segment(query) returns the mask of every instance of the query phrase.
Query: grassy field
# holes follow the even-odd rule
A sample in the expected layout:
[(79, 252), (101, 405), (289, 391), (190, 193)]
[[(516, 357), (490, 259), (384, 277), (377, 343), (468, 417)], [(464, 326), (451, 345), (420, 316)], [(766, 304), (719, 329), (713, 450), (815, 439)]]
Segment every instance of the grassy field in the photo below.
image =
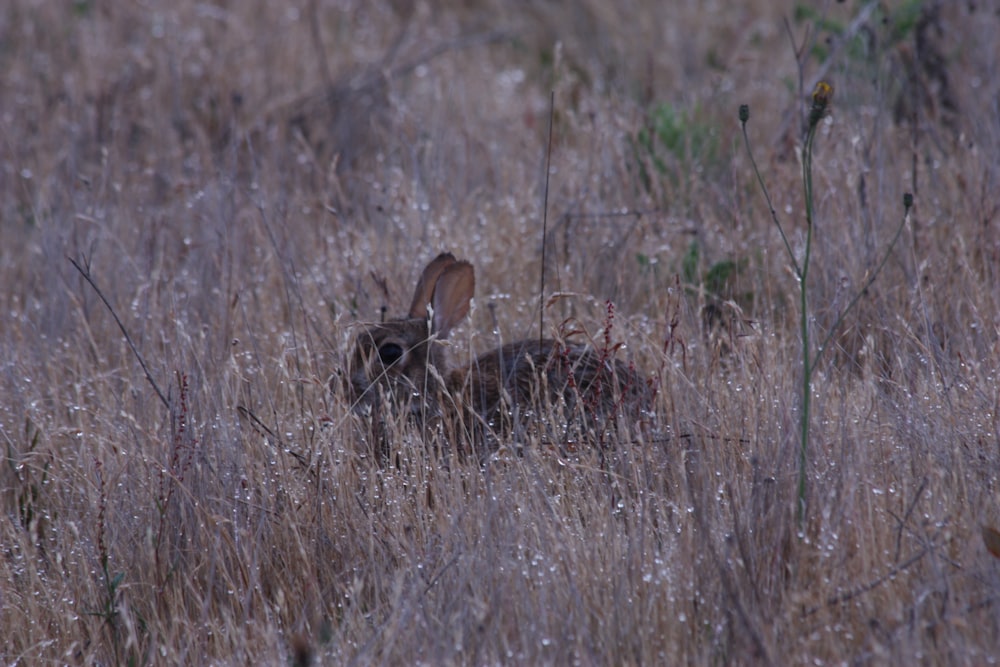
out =
[[(5, 665), (80, 664), (552, 664), (996, 664), (1000, 649), (1000, 525), (1000, 45), (1000, 17), (991, 3), (915, 1), (613, 3), (345, 1), (117, 3), (9, 0), (0, 14), (0, 494), (0, 657)], [(545, 275), (545, 332), (581, 328), (656, 383), (655, 419), (599, 446), (565, 448), (538, 441), (512, 442), (486, 465), (443, 461), (405, 422), (391, 428), (392, 463), (372, 457), (364, 426), (336, 382), (358, 323), (404, 313), (422, 266), (446, 249), (476, 265), (476, 298), (470, 317), (451, 338), (457, 360), (539, 332), (538, 310), (550, 95), (554, 91)], [(806, 286), (811, 355), (829, 341), (812, 374), (804, 494), (799, 489), (803, 360), (800, 289), (787, 249), (800, 261), (808, 243), (801, 151), (813, 84), (822, 78), (836, 89), (814, 141), (811, 269)], [(746, 103), (751, 148), (788, 243), (782, 241), (744, 145), (737, 108)], [(890, 248), (909, 192), (915, 201), (898, 242)]]

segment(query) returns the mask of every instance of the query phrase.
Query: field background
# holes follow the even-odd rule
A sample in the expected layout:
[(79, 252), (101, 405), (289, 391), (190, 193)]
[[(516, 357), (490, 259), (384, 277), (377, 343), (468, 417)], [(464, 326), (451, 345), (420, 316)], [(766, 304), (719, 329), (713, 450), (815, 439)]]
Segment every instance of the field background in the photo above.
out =
[[(990, 664), (1000, 660), (1000, 564), (984, 544), (982, 529), (998, 526), (1000, 314), (1000, 18), (993, 3), (953, 2), (586, 2), (225, 2), (120, 3), (8, 0), (0, 16), (0, 285), (0, 655), (4, 664)], [(611, 299), (617, 354), (660, 383), (655, 428), (623, 439), (605, 454), (532, 447), (488, 464), (444, 467), (402, 426), (396, 465), (381, 467), (365, 453), (356, 416), (327, 382), (341, 368), (354, 323), (404, 311), (422, 265), (447, 249), (477, 266), (477, 298), (471, 318), (453, 338), (456, 359), (538, 331), (537, 309), (550, 90), (555, 94), (549, 196), (546, 294), (563, 293), (545, 313), (548, 332), (571, 316), (600, 341)], [(813, 339), (820, 341), (878, 263), (903, 215), (903, 192), (915, 195), (910, 219), (878, 278), (839, 327), (814, 380), (806, 521), (796, 521), (801, 354), (796, 281), (743, 146), (736, 109), (747, 102), (753, 151), (795, 252), (801, 253), (806, 232), (798, 149), (811, 86), (821, 76), (837, 88), (815, 148), (816, 243), (809, 285)]]

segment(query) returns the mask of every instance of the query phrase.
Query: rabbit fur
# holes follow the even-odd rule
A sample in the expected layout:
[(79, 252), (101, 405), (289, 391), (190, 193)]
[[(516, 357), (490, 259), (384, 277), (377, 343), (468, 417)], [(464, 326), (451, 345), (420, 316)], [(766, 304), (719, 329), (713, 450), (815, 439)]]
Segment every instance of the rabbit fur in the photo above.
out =
[[(466, 364), (453, 367), (447, 363), (445, 342), (453, 329), (467, 317), (475, 284), (473, 265), (444, 252), (428, 264), (417, 283), (409, 311), (405, 317), (364, 326), (355, 338), (348, 363), (347, 388), (353, 406), (367, 410), (376, 418), (386, 409), (405, 411), (423, 427), (442, 427), (447, 438), (455, 440), (461, 452), (470, 446), (480, 452), (495, 448), (501, 437), (516, 433), (519, 428), (548, 421), (547, 438), (567, 438), (567, 424), (583, 425), (584, 429), (604, 428), (622, 414), (643, 419), (649, 412), (652, 395), (648, 381), (621, 361), (587, 347), (549, 339), (527, 339), (509, 343)], [(552, 424), (552, 415), (562, 414), (563, 425)]]

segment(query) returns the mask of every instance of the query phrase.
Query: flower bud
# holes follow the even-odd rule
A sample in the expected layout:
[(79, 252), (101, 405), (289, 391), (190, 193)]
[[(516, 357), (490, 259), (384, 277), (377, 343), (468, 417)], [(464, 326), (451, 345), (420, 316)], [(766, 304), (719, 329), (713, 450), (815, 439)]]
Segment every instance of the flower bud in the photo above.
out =
[(816, 85), (812, 95), (812, 105), (809, 116), (809, 120), (810, 128), (815, 126), (824, 115), (832, 98), (834, 91), (833, 86), (827, 82), (820, 80)]

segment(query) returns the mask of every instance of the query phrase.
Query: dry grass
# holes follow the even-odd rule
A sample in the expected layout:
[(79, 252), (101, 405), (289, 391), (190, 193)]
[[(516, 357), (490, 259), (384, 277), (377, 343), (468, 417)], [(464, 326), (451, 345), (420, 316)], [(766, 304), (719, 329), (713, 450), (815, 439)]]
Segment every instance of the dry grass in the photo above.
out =
[[(832, 115), (816, 144), (817, 239), (810, 290), (816, 336), (825, 331), (877, 260), (900, 216), (903, 191), (915, 192), (915, 213), (884, 272), (846, 322), (814, 383), (808, 522), (795, 522), (799, 365), (795, 284), (740, 142), (737, 106), (749, 102), (756, 154), (794, 246), (803, 239), (796, 64), (782, 22), (792, 3), (588, 3), (576, 11), (545, 3), (281, 2), (139, 4), (11, 0), (0, 16), (0, 283), (0, 435), (6, 459), (0, 469), (0, 651), (4, 664), (916, 664), (989, 664), (1000, 657), (1000, 565), (981, 542), (980, 526), (998, 524), (1000, 263), (1000, 84), (996, 16), (962, 3), (896, 2), (890, 22), (876, 11), (831, 59), (804, 58), (804, 85), (822, 70), (837, 86)], [(393, 433), (399, 464), (383, 468), (366, 455), (345, 398), (327, 390), (356, 322), (403, 311), (418, 272), (439, 250), (450, 249), (477, 265), (477, 304), (455, 339), (457, 358), (536, 331), (547, 94), (556, 93), (547, 291), (569, 293), (546, 313), (549, 328), (572, 316), (597, 333), (611, 298), (622, 356), (661, 381), (657, 431), (599, 454), (535, 448), (490, 463), (444, 466), (404, 423)], [(681, 144), (645, 152), (638, 138), (670, 109)], [(105, 305), (67, 258), (81, 262), (111, 304), (149, 370), (150, 382)], [(824, 3), (843, 26), (864, 10), (859, 2)], [(725, 260), (741, 267), (718, 281), (708, 275)]]

